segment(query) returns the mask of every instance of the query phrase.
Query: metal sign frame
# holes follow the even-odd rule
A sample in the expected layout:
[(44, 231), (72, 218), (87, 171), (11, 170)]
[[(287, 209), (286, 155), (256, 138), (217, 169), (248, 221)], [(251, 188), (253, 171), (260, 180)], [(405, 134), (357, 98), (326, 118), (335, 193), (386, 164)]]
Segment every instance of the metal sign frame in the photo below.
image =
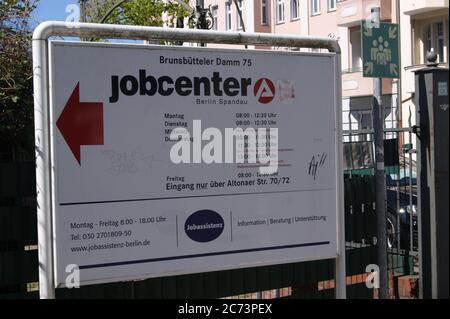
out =
[(52, 36), (66, 36), (119, 39), (156, 40), (245, 45), (261, 45), (325, 49), (334, 54), (335, 74), (335, 87), (336, 97), (335, 104), (336, 132), (335, 132), (337, 167), (336, 173), (337, 215), (337, 244), (338, 250), (335, 265), (336, 299), (346, 299), (345, 247), (343, 177), (342, 162), (343, 158), (342, 139), (342, 112), (341, 69), (341, 51), (337, 41), (329, 38), (266, 34), (258, 33), (224, 32), (200, 30), (101, 24), (60, 22), (50, 21), (40, 24), (35, 30), (33, 36), (33, 57), (35, 136), (38, 231), (39, 285), (40, 297), (44, 299), (55, 298), (55, 277), (54, 241), (55, 237), (53, 224), (54, 202), (53, 190), (54, 190), (53, 178), (54, 170), (52, 162), (53, 152), (51, 145), (50, 114), (49, 41)]

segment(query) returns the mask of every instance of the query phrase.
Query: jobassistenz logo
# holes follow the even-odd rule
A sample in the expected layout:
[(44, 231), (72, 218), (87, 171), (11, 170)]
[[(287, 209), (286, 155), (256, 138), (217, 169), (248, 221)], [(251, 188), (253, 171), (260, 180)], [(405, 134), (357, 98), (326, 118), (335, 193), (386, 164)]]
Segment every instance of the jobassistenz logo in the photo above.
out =
[(271, 80), (266, 78), (260, 78), (255, 84), (253, 91), (254, 95), (260, 103), (264, 104), (268, 104), (269, 103), (274, 99), (275, 95), (275, 86)]
[(199, 242), (208, 242), (212, 241), (216, 239), (222, 234), (224, 227), (224, 221), (221, 215), (214, 211), (210, 210), (199, 210), (194, 213), (188, 217), (185, 223), (185, 231), (188, 237), (194, 241)]

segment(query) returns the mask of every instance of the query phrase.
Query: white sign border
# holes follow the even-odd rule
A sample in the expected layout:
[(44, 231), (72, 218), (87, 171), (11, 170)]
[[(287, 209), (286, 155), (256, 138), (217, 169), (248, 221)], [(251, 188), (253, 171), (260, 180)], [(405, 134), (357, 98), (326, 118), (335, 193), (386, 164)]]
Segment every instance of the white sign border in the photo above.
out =
[[(115, 277), (104, 279), (81, 281), (82, 285), (87, 285), (109, 283), (121, 281), (139, 280), (178, 275), (183, 275), (207, 272), (219, 271), (281, 264), (311, 261), (329, 259), (336, 259), (338, 252), (334, 255), (312, 258), (291, 258), (284, 260), (263, 262), (248, 264), (239, 264), (231, 266), (207, 267), (199, 267), (194, 271), (183, 271), (167, 272), (155, 274), (149, 274), (142, 277), (131, 276)], [(70, 46), (90, 48), (93, 47), (126, 49), (142, 49), (154, 51), (163, 50), (167, 50), (167, 46), (159, 45), (128, 44), (112, 43), (101, 43), (62, 41), (50, 41), (49, 55), (50, 81), (50, 124), (55, 123), (54, 112), (52, 85), (55, 74), (52, 69), (54, 62), (53, 50), (54, 46)], [(58, 189), (56, 176), (57, 166), (54, 153), (55, 145), (54, 137), (56, 133), (56, 129), (54, 125), (50, 125), (49, 129), (50, 133), (51, 157), (50, 161), (52, 169), (51, 179), (52, 187), (52, 203), (53, 237), (53, 248), (57, 246), (56, 229), (57, 213), (59, 204), (58, 195), (56, 191)], [(328, 58), (332, 58), (332, 64), (335, 64), (334, 58), (336, 54), (328, 53), (302, 52), (283, 51), (255, 50), (251, 50), (251, 54), (271, 55), (275, 56), (284, 55), (299, 57), (310, 56)], [(170, 47), (170, 50), (189, 53), (196, 52), (200, 53), (205, 52), (239, 53), (244, 54), (249, 50), (197, 47)], [(54, 249), (55, 283), (63, 283), (55, 286), (57, 288), (66, 287), (64, 278), (58, 278), (57, 265), (57, 249)], [(336, 152), (333, 157), (337, 167), (338, 160)], [(336, 197), (338, 192), (337, 184), (336, 186)], [(233, 196), (242, 194), (226, 194)]]

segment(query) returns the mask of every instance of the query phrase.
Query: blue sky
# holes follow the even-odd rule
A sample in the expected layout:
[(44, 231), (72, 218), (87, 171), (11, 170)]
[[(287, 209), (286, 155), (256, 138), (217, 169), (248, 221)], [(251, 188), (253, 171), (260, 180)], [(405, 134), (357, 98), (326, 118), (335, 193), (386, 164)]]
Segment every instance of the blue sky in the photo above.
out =
[(37, 24), (44, 21), (52, 20), (56, 20), (65, 21), (69, 14), (65, 12), (68, 5), (73, 4), (79, 5), (77, 0), (40, 0), (36, 9), (33, 15), (33, 19)]
[[(32, 16), (33, 22), (33, 28), (37, 26), (40, 23), (46, 21), (65, 21), (69, 17), (71, 13), (66, 11), (67, 7), (71, 5), (76, 5), (78, 8), (78, 0), (39, 0), (37, 7)], [(127, 40), (116, 40), (113, 42), (126, 43), (140, 43), (143, 41)], [(66, 38), (72, 40), (75, 38)]]

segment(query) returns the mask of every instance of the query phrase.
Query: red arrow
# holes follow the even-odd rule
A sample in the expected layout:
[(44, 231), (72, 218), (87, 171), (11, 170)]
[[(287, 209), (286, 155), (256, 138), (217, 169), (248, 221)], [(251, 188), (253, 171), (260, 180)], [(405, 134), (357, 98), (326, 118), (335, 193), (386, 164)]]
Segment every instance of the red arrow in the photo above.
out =
[(64, 109), (56, 123), (56, 125), (64, 138), (79, 164), (81, 165), (80, 156), (80, 149), (81, 145), (104, 145), (103, 122), (103, 103), (89, 102), (80, 102), (79, 93), (79, 83), (78, 83), (72, 93), (66, 104)]

